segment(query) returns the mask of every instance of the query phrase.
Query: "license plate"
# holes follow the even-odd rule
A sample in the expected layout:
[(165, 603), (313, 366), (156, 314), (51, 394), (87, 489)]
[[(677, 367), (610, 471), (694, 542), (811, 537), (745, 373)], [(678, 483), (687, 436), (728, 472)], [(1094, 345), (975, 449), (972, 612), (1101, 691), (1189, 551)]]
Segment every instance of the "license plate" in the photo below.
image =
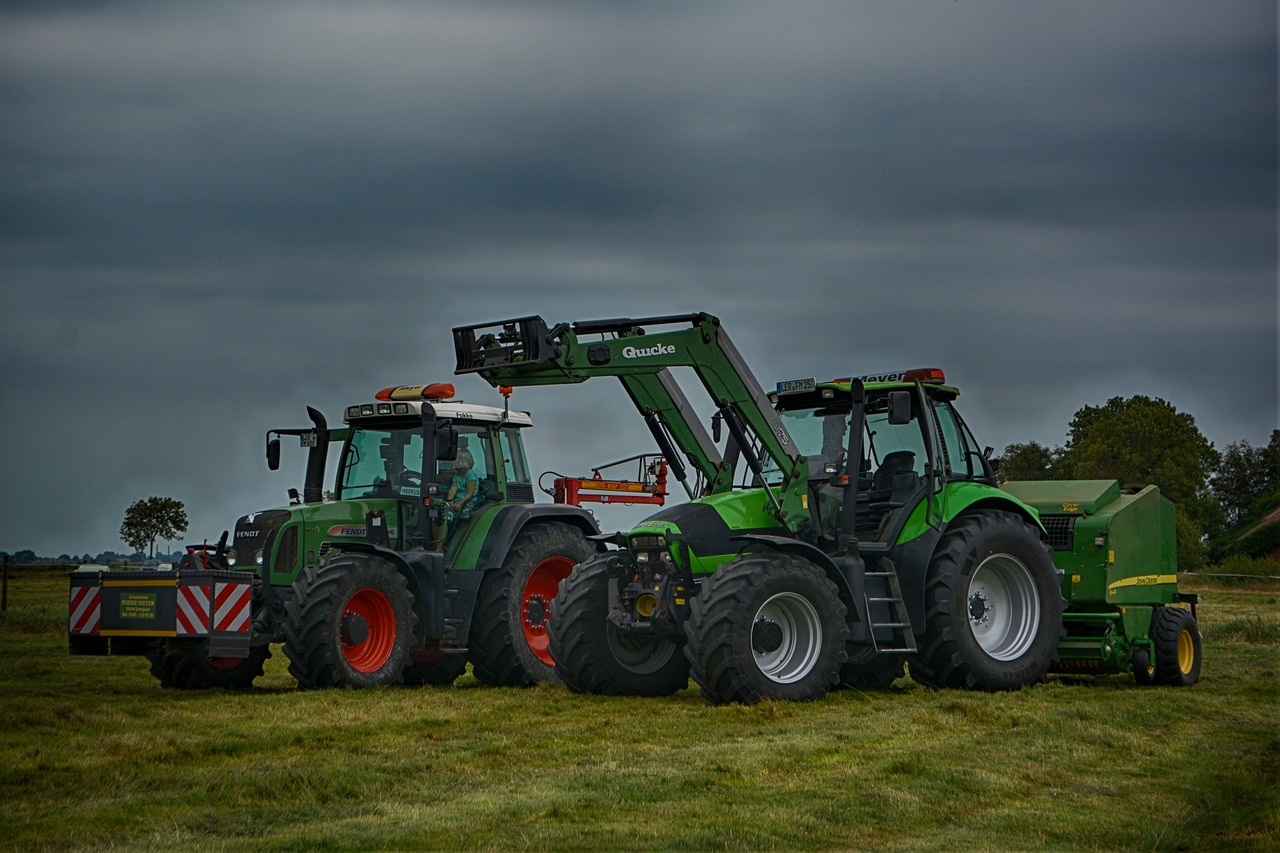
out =
[(777, 393), (781, 395), (788, 394), (794, 394), (814, 391), (816, 388), (816, 381), (813, 377), (808, 379), (790, 380), (777, 383)]

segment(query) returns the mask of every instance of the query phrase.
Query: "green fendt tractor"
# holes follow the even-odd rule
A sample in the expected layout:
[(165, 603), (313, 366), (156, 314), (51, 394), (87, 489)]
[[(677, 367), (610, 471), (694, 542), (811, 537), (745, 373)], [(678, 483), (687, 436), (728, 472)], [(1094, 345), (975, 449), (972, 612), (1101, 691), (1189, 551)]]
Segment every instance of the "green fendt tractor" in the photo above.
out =
[[(533, 423), (527, 413), (454, 401), (452, 384), (387, 388), (372, 402), (346, 408), (344, 429), (330, 429), (318, 411), (308, 408), (313, 427), (268, 431), (267, 454), (270, 468), (279, 466), (280, 435), (296, 436), (309, 451), (304, 489), (289, 506), (244, 515), (213, 549), (191, 548), (173, 572), (75, 572), (71, 579), (69, 638), (72, 654), (146, 655), (162, 685), (186, 688), (249, 686), (262, 671), (272, 643), (283, 642), (291, 673), (302, 687), (452, 683), (471, 661), (474, 675), (485, 684), (517, 686), (555, 678), (545, 627), (552, 598), (574, 564), (589, 559), (600, 547), (586, 537), (600, 532), (591, 514), (574, 506), (537, 504), (520, 434)], [(329, 445), (341, 441), (341, 460), (331, 499), (326, 500), (323, 487)]]
[[(818, 382), (812, 379), (785, 382), (766, 395), (713, 315), (692, 314), (641, 319), (616, 319), (549, 326), (537, 316), (454, 328), (458, 374), (477, 373), (495, 386), (570, 384), (605, 375), (619, 379), (689, 497), (610, 540), (620, 548), (598, 554), (574, 568), (552, 606), (550, 653), (571, 690), (611, 694), (666, 695), (686, 686), (690, 673), (712, 703), (816, 699), (837, 685), (884, 686), (902, 675), (909, 660), (913, 677), (927, 686), (1003, 690), (1039, 682), (1054, 666), (1098, 672), (1133, 671), (1140, 682), (1191, 683), (1199, 670), (1199, 638), (1192, 613), (1168, 606), (1177, 600), (1171, 505), (1151, 489), (1130, 495), (1107, 483), (1051, 483), (1026, 489), (1026, 500), (998, 487), (988, 450), (980, 449), (953, 404), (958, 394), (935, 369)], [(691, 368), (715, 407), (710, 433), (701, 425), (670, 369)], [(1040, 521), (1053, 509), (1055, 539)]]

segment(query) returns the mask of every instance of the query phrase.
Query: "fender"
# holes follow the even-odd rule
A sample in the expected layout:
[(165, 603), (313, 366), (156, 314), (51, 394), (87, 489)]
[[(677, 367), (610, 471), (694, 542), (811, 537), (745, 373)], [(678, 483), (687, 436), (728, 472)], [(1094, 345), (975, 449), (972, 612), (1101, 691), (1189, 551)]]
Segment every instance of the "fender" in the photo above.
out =
[(343, 541), (338, 546), (342, 552), (360, 553), (383, 561), (393, 566), (407, 581), (409, 590), (413, 594), (415, 611), (418, 618), (414, 634), (415, 648), (420, 648), (429, 640), (439, 640), (445, 636), (445, 580), (444, 557), (441, 553), (418, 549), (402, 552), (365, 542), (351, 542)]
[(927, 524), (924, 500), (917, 504), (902, 529), (896, 543), (888, 552), (898, 569), (899, 581), (912, 623), (918, 633), (923, 629), (925, 618), (925, 591), (928, 570), (940, 540), (955, 519), (965, 512), (986, 509), (1004, 510), (1019, 515), (1040, 530), (1042, 536), (1048, 537), (1038, 514), (1034, 509), (1011, 494), (983, 483), (955, 482), (946, 485), (941, 528), (934, 528)]
[(513, 504), (502, 508), (493, 523), (481, 548), (475, 567), (483, 571), (490, 571), (501, 567), (517, 537), (527, 524), (536, 521), (559, 521), (580, 528), (587, 537), (599, 535), (601, 531), (594, 517), (586, 509), (560, 504)]

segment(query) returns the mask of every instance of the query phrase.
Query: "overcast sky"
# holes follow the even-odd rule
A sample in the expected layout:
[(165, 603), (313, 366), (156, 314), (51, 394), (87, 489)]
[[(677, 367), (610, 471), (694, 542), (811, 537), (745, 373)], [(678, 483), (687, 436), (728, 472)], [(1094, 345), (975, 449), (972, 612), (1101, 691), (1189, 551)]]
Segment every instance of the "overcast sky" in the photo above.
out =
[[(126, 549), (116, 533), (128, 504), (154, 494), (184, 501), (191, 519), (187, 540), (214, 539), (242, 513), (284, 503), (288, 486), (301, 486), (303, 455), (295, 448), (279, 473), (266, 470), (262, 436), (271, 427), (305, 426), (308, 403), (340, 422), (341, 408), (389, 385), (451, 378), (451, 326), (537, 313), (556, 321), (701, 311), (717, 314), (762, 381), (943, 366), (981, 443), (1062, 443), (1073, 412), (1115, 396), (1158, 395), (1189, 414), (1218, 447), (1240, 439), (1263, 445), (1277, 424), (1277, 14), (1275, 2), (566, 2), (350, 3), (10, 3), (0, 14), (0, 547), (49, 555)], [(573, 389), (519, 389), (512, 401), (537, 423), (527, 439), (536, 469), (588, 474), (590, 467), (653, 447), (617, 383), (601, 380)], [(459, 378), (458, 389), (471, 402), (499, 401), (480, 379)]]

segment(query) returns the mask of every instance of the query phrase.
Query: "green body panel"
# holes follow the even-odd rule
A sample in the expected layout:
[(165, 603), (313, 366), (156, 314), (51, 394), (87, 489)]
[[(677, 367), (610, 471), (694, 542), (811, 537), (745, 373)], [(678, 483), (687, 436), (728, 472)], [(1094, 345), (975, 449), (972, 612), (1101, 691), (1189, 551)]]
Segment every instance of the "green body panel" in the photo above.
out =
[(738, 533), (748, 534), (752, 532), (777, 531), (777, 521), (762, 489), (745, 489), (710, 496), (692, 501), (660, 513), (673, 518), (652, 518), (641, 522), (626, 534), (629, 541), (637, 537), (657, 536), (665, 540), (669, 550), (678, 565), (684, 565), (687, 558), (690, 571), (695, 576), (709, 574), (717, 570), (721, 565), (737, 556), (739, 549), (732, 543), (726, 543), (730, 549), (713, 549), (709, 552), (700, 552), (689, 546), (685, 536), (691, 532), (682, 527), (680, 517), (695, 512), (698, 506), (712, 509), (728, 530)]
[(1064, 571), (1063, 593), (1070, 606), (1087, 605), (1169, 604), (1175, 600), (1177, 590), (1174, 505), (1153, 486), (1123, 490), (1115, 480), (1086, 481), (1034, 481), (1005, 483), (1005, 489), (1035, 507), (1043, 518), (1059, 517), (1073, 528), (1068, 547), (1055, 548), (1054, 563)]
[(475, 513), (465, 529), (461, 530), (458, 535), (452, 536), (446, 544), (446, 570), (473, 570), (479, 568), (480, 556), (502, 508), (509, 505), (505, 503), (490, 503)]
[(1139, 649), (1151, 650), (1149, 633), (1155, 608), (1175, 602), (1177, 595), (1174, 507), (1154, 486), (1125, 489), (1115, 480), (1027, 481), (1005, 483), (1004, 488), (1036, 508), (1050, 530), (1055, 565), (1064, 572), (1062, 592), (1068, 604), (1063, 619), (1067, 632), (1059, 644), (1060, 671), (1103, 672), (1130, 672), (1134, 653)]
[[(368, 542), (365, 527), (367, 512), (381, 509), (386, 515), (391, 546), (398, 551), (409, 547), (404, 533), (411, 533), (414, 525), (402, 523), (399, 513), (405, 502), (390, 498), (369, 499), (365, 498), (330, 502), (312, 505), (283, 507), (278, 510), (288, 511), (292, 517), (277, 533), (275, 551), (271, 560), (270, 583), (275, 586), (289, 586), (294, 582), (303, 566), (313, 566), (318, 563), (321, 545), (339, 546), (342, 541)], [(464, 528), (450, 537), (446, 546), (446, 568), (450, 570), (470, 570), (478, 568), (479, 558), (501, 509), (510, 504), (489, 502), (480, 509)], [(281, 566), (278, 557), (286, 546), (287, 532), (292, 528), (299, 532), (297, 561), (289, 568)]]
[(708, 496), (695, 502), (712, 507), (732, 530), (748, 530), (768, 528), (778, 524), (763, 490), (754, 488)]
[[(397, 545), (400, 532), (397, 500), (390, 498), (369, 499), (365, 498), (305, 505), (292, 505), (267, 511), (287, 511), (292, 516), (277, 534), (271, 561), (270, 583), (275, 586), (291, 586), (304, 565), (315, 566), (319, 559), (321, 545), (326, 542), (335, 543), (346, 541), (367, 542), (365, 527), (367, 513), (374, 510), (383, 510), (388, 520), (388, 530), (393, 545)], [(286, 545), (288, 532), (291, 528), (298, 531), (297, 560), (290, 566), (282, 566), (277, 558)]]

